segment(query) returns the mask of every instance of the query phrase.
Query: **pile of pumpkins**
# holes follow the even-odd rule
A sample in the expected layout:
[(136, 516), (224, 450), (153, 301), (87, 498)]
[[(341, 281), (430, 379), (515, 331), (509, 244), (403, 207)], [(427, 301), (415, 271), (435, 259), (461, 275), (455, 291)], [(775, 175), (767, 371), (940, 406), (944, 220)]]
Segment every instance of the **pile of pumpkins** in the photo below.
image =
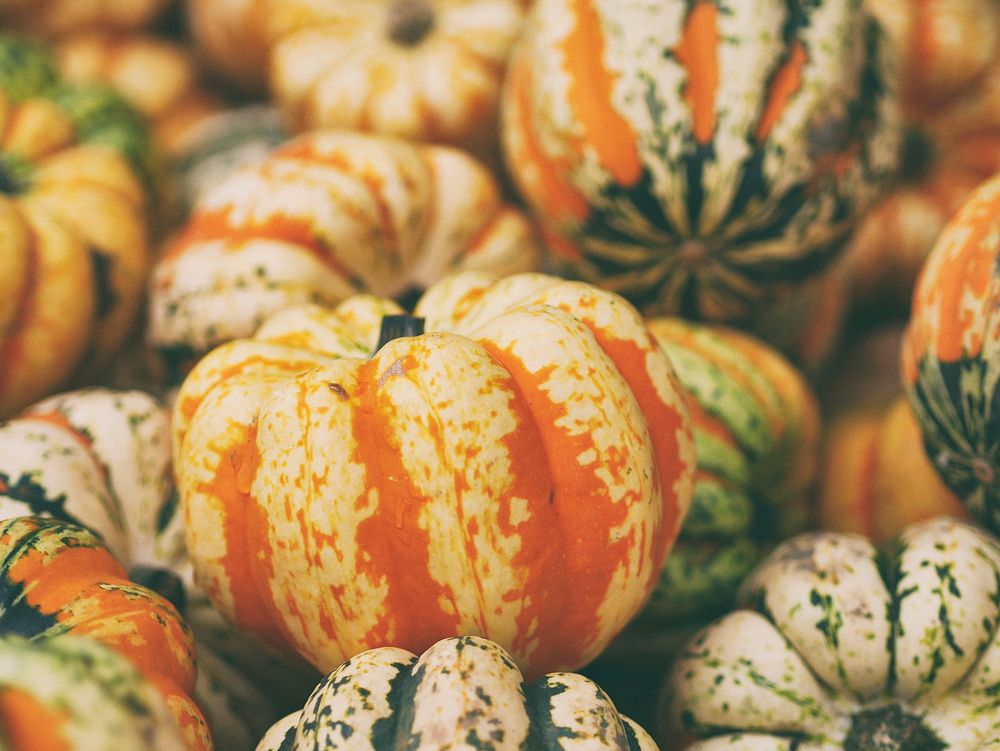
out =
[(992, 0), (642, 0), (0, 0), (0, 747), (15, 749), (297, 751), (320, 749), (747, 749), (751, 751), (986, 748), (1000, 744), (1000, 184), (1000, 7)]

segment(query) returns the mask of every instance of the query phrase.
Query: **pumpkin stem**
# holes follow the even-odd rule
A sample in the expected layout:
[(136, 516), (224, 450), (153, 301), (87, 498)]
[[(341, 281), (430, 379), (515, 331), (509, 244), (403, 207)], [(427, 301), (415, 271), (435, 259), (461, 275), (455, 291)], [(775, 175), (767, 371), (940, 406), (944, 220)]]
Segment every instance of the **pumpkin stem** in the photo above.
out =
[(390, 341), (397, 338), (413, 336), (418, 336), (424, 333), (426, 319), (406, 314), (400, 315), (389, 315), (382, 317), (379, 341), (374, 352), (377, 352)]
[(132, 568), (129, 572), (129, 577), (131, 581), (154, 591), (166, 599), (183, 615), (186, 604), (186, 595), (183, 583), (177, 575), (166, 569), (140, 565)]
[(429, 0), (396, 0), (389, 5), (388, 12), (388, 35), (394, 42), (403, 46), (415, 46), (424, 39), (434, 26), (435, 18), (434, 10)]
[(843, 744), (844, 751), (941, 751), (948, 746), (929, 728), (925, 725), (921, 717), (907, 712), (898, 703), (862, 710), (854, 715), (851, 728)]
[(28, 183), (28, 176), (29, 168), (26, 162), (12, 154), (0, 155), (0, 194), (15, 195), (22, 193), (26, 190)]

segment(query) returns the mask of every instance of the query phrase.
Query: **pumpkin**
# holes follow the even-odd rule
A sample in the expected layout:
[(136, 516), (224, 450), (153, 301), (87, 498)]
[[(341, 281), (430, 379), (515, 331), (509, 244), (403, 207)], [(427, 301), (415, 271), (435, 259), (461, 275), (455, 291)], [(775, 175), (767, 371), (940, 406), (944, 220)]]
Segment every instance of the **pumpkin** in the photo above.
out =
[(269, 56), (269, 38), (266, 27), (266, 10), (269, 0), (184, 0), (191, 41), (201, 61), (217, 78), (247, 94), (263, 94), (266, 88)]
[(682, 638), (731, 606), (740, 582), (776, 542), (805, 528), (810, 515), (807, 502), (818, 467), (820, 426), (818, 403), (801, 375), (778, 353), (755, 338), (725, 328), (667, 318), (652, 318), (646, 323), (675, 366), (690, 409), (694, 431), (696, 464), (694, 496), (678, 540), (666, 561), (648, 605), (604, 655), (608, 660), (645, 665), (665, 662)]
[(151, 123), (153, 137), (164, 154), (172, 154), (184, 146), (190, 132), (203, 120), (216, 113), (223, 106), (220, 98), (201, 85), (195, 61), (188, 50), (177, 42), (148, 34), (105, 31), (78, 32), (59, 40), (55, 50), (59, 71), (64, 80), (79, 83), (102, 82), (114, 87), (139, 112)]
[(679, 749), (685, 736), (704, 739), (685, 748), (701, 751), (735, 748), (774, 751), (793, 748), (854, 751), (883, 749), (976, 751), (997, 744), (996, 675), (1000, 665), (1000, 642), (996, 633), (1000, 610), (1000, 542), (978, 527), (945, 516), (909, 526), (883, 555), (862, 536), (827, 532), (808, 533), (785, 542), (749, 577), (743, 588), (741, 607), (699, 633), (685, 648), (664, 685), (666, 734)]
[(904, 395), (900, 395), (887, 407), (852, 410), (831, 420), (824, 438), (821, 478), (817, 500), (817, 521), (821, 529), (864, 534), (878, 544), (889, 541), (911, 523), (942, 515), (965, 517), (967, 513), (957, 498), (941, 481), (925, 453), (921, 434)]
[(368, 650), (342, 663), (317, 686), (302, 709), (277, 724), (262, 740), (255, 751), (306, 751), (334, 747), (364, 749), (406, 748), (415, 751), (449, 748), (534, 749), (541, 751), (563, 749), (566, 737), (582, 748), (604, 748), (625, 751), (654, 751), (657, 747), (647, 732), (627, 717), (620, 715), (607, 695), (590, 680), (576, 673), (552, 673), (527, 683), (509, 656), (497, 643), (474, 635), (442, 639), (418, 656), (401, 648), (387, 647)]
[(902, 78), (900, 89), (905, 134), (901, 169), (894, 188), (864, 219), (846, 251), (855, 305), (867, 314), (906, 313), (917, 275), (941, 230), (976, 186), (1000, 170), (1000, 8), (988, 0), (954, 0), (931, 2), (916, 0), (880, 0), (869, 3), (870, 11), (879, 18), (900, 55)]
[[(689, 417), (669, 360), (632, 306), (620, 297), (584, 284), (528, 272), (496, 280), (479, 271), (447, 277), (425, 293), (413, 313), (425, 319), (426, 333), (392, 338), (373, 355), (384, 316), (401, 312), (396, 304), (368, 295), (354, 296), (332, 310), (310, 305), (277, 313), (253, 338), (221, 345), (198, 363), (181, 386), (174, 408), (176, 467), (188, 548), (198, 579), (218, 608), (240, 627), (278, 643), (288, 643), (323, 672), (365, 649), (391, 645), (419, 652), (443, 637), (477, 633), (501, 644), (530, 678), (555, 669), (576, 669), (596, 656), (646, 601), (690, 502), (693, 460)], [(397, 320), (389, 316), (385, 332), (391, 335)]]
[(974, 515), (993, 530), (1000, 528), (1000, 304), (1000, 177), (994, 177), (976, 189), (955, 217), (945, 227), (920, 274), (913, 297), (912, 312), (902, 346), (902, 375), (911, 407), (922, 432), (926, 451), (936, 471)]
[(183, 751), (187, 748), (161, 694), (121, 655), (93, 640), (66, 634), (39, 641), (29, 641), (16, 634), (4, 634), (0, 640), (0, 744), (12, 751), (51, 751), (58, 749), (69, 751)]
[(296, 130), (331, 127), (386, 133), (416, 140), (465, 146), (485, 157), (498, 138), (497, 110), (507, 58), (521, 26), (523, 12), (519, 0), (337, 0), (286, 0), (266, 3), (270, 50), (269, 87)]
[(337, 131), (319, 131), (287, 141), (261, 163), (238, 170), (202, 194), (188, 222), (154, 269), (151, 285), (148, 339), (174, 371), (184, 371), (182, 363), (229, 339), (250, 336), (271, 312), (309, 301), (333, 304), (359, 291), (393, 297), (429, 285), (451, 270), (482, 269), (499, 275), (532, 269), (536, 261), (535, 241), (525, 217), (503, 200), (494, 178), (482, 165), (456, 148), (415, 145), (395, 138)]
[(87, 389), (50, 397), (0, 427), (0, 520), (29, 514), (87, 527), (99, 535), (117, 559), (128, 568), (130, 578), (171, 597), (191, 627), (196, 642), (198, 675), (193, 695), (206, 716), (219, 750), (243, 751), (281, 714), (260, 683), (293, 695), (297, 685), (304, 686), (303, 671), (280, 660), (255, 641), (232, 631), (193, 584), (172, 477), (170, 433), (167, 408), (144, 392)]
[(94, 374), (116, 349), (132, 326), (149, 270), (147, 206), (150, 174), (146, 168), (149, 151), (148, 135), (136, 114), (110, 90), (59, 84), (47, 55), (33, 43), (0, 35), (0, 337), (0, 420), (76, 378)]
[(209, 749), (213, 746), (200, 711), (189, 696), (195, 681), (192, 638), (188, 627), (172, 604), (155, 592), (128, 580), (125, 569), (114, 559), (100, 539), (89, 530), (56, 519), (27, 516), (0, 521), (0, 585), (4, 594), (0, 609), (0, 631), (40, 641), (66, 633), (94, 638), (130, 660), (138, 669), (163, 694), (189, 749)]
[(502, 138), (508, 165), (516, 184), (545, 227), (552, 261), (565, 274), (581, 277), (627, 296), (647, 313), (735, 321), (826, 267), (860, 216), (875, 202), (896, 165), (899, 137), (893, 71), (880, 53), (878, 28), (862, 10), (861, 0), (820, 0), (803, 4), (773, 0), (720, 6), (713, 0), (671, 0), (611, 6), (590, 0), (541, 0), (535, 3), (510, 64), (502, 101)]
[(19, 32), (50, 37), (78, 31), (85, 28), (102, 29), (127, 29), (136, 28), (150, 24), (171, 4), (173, 0), (0, 0), (0, 26)]

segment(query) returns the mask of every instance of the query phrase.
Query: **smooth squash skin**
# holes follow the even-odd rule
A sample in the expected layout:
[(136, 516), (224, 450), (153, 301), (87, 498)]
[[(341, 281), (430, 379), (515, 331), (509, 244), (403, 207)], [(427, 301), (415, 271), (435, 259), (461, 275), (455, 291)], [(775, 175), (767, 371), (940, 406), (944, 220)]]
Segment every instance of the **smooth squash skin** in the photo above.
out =
[(825, 532), (807, 533), (785, 542), (749, 576), (741, 591), (741, 607), (697, 634), (684, 648), (664, 684), (662, 713), (664, 746), (699, 751), (733, 748), (773, 751), (796, 748), (812, 751), (869, 751), (874, 748), (920, 751), (979, 751), (1000, 742), (996, 719), (997, 670), (1000, 663), (1000, 541), (977, 526), (948, 517), (940, 517), (907, 527), (891, 545), (879, 551), (863, 536)]
[(471, 271), (444, 279), (425, 294), (413, 312), (426, 320), (426, 334), (393, 339), (372, 356), (383, 315), (402, 311), (393, 303), (368, 296), (350, 298), (332, 311), (313, 306), (277, 314), (253, 338), (222, 345), (199, 363), (181, 386), (175, 406), (174, 439), (187, 542), (198, 577), (217, 606), (239, 625), (276, 642), (289, 644), (325, 671), (362, 650), (390, 644), (418, 651), (447, 636), (480, 633), (504, 646), (529, 678), (556, 669), (574, 669), (594, 658), (646, 601), (690, 503), (694, 462), (690, 417), (670, 362), (634, 308), (613, 293), (539, 274), (518, 274), (499, 280)]
[(836, 255), (851, 229), (881, 193), (897, 162), (899, 133), (894, 70), (880, 50), (880, 32), (858, 0), (827, 0), (805, 3), (776, 0), (754, 3), (675, 0), (608, 5), (590, 0), (541, 0), (535, 3), (510, 64), (502, 102), (502, 137), (507, 163), (518, 188), (545, 227), (551, 260), (563, 271), (623, 294), (651, 315), (674, 314), (723, 321), (744, 320), (759, 306), (820, 272)]
[(497, 644), (480, 636), (446, 638), (432, 645), (421, 656), (390, 646), (366, 651), (344, 662), (316, 687), (303, 708), (276, 724), (261, 740), (255, 751), (312, 751), (332, 747), (361, 751), (404, 748), (414, 751), (432, 751), (443, 748), (486, 748), (503, 751), (527, 748), (548, 751), (564, 749), (567, 738), (580, 748), (622, 751), (656, 751), (657, 746), (645, 730), (618, 712), (601, 688), (583, 676), (572, 673), (549, 673), (528, 684), (508, 654)]
[(913, 298), (911, 316), (901, 348), (902, 376), (909, 402), (921, 430), (928, 457), (946, 485), (962, 500), (972, 515), (992, 530), (1000, 530), (1000, 329), (1000, 179), (995, 176), (978, 187), (940, 235), (921, 272)]

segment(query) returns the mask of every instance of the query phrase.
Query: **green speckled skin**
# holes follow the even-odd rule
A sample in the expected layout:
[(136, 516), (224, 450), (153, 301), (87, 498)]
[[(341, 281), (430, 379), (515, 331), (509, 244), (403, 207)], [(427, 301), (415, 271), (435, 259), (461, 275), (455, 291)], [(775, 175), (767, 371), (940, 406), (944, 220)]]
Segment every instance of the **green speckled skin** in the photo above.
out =
[(975, 751), (1000, 745), (1000, 555), (1000, 542), (974, 525), (943, 517), (908, 527), (890, 550), (881, 553), (861, 536), (830, 533), (805, 533), (782, 544), (752, 573), (740, 591), (741, 608), (699, 632), (683, 649), (665, 684), (662, 720), (673, 738), (704, 739), (689, 747), (701, 751), (724, 748), (868, 751), (873, 748), (906, 751)]
[(263, 738), (256, 751), (316, 751), (334, 749), (349, 751), (436, 751), (440, 749), (479, 751), (597, 751), (602, 748), (623, 751), (654, 751), (657, 747), (645, 730), (617, 712), (607, 695), (589, 679), (574, 673), (550, 673), (527, 685), (506, 651), (487, 639), (469, 636), (440, 640), (419, 657), (395, 647), (374, 648), (346, 661), (317, 686), (302, 711), (282, 720)]

